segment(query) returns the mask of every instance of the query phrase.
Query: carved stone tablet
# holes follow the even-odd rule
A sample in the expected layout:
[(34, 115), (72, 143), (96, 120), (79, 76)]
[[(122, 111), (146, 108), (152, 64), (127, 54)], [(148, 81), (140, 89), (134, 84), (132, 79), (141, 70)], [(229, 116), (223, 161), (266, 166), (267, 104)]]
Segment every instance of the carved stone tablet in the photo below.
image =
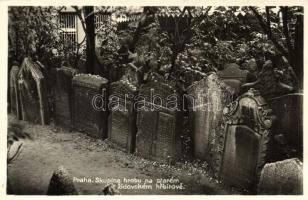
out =
[[(85, 74), (78, 74), (72, 79), (73, 93), (73, 128), (79, 131), (84, 132), (89, 135), (96, 138), (107, 138), (107, 112), (106, 104), (107, 99), (106, 95), (107, 80), (102, 77), (93, 75)], [(92, 103), (95, 102), (95, 105)]]
[(136, 132), (136, 119), (137, 115), (134, 106), (134, 98), (137, 92), (136, 88), (132, 85), (128, 83), (121, 80), (117, 82), (112, 83), (110, 87), (109, 104), (112, 105), (110, 110), (109, 121), (109, 125), (108, 136), (112, 142), (125, 151), (133, 153), (135, 148)]
[(259, 92), (251, 88), (248, 92), (237, 98), (237, 100), (228, 105), (224, 110), (224, 114), (227, 120), (225, 130), (225, 143), (223, 153), (223, 157), (220, 175), (223, 182), (230, 185), (250, 190), (255, 189), (261, 169), (265, 163), (265, 158), (268, 146), (270, 129), (272, 123), (273, 117), (264, 99), (261, 97)]
[(150, 82), (140, 88), (139, 96), (144, 97), (144, 107), (138, 110), (137, 125), (138, 129), (136, 143), (136, 154), (142, 157), (158, 161), (170, 163), (178, 159), (182, 156), (181, 150), (182, 118), (181, 108), (182, 107), (180, 95), (169, 84), (161, 82)]

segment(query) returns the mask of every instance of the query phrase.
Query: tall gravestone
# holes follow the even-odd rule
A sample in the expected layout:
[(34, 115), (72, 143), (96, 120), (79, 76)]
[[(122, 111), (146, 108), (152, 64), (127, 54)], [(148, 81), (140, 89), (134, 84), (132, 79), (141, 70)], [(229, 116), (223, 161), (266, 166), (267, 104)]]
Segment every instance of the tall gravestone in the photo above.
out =
[(273, 120), (272, 110), (268, 108), (268, 106), (257, 90), (251, 89), (250, 90), (238, 98), (224, 109), (224, 115), (226, 118), (225, 137), (225, 141), (223, 153), (223, 157), (220, 175), (221, 180), (225, 183), (234, 186), (250, 190), (255, 189), (261, 169), (265, 163), (265, 158), (266, 158), (270, 132), (270, 128)]
[(56, 126), (57, 125), (67, 128), (71, 128), (72, 126), (72, 110), (73, 106), (72, 95), (72, 79), (75, 74), (76, 76), (77, 70), (70, 68), (66, 67), (56, 68), (56, 77), (55, 98), (55, 114), (54, 112)]
[(134, 108), (134, 99), (137, 92), (137, 88), (132, 84), (121, 79), (120, 81), (112, 83), (110, 86), (109, 98), (110, 112), (108, 122), (109, 122), (108, 137), (111, 141), (123, 150), (128, 152), (133, 153), (135, 148), (136, 132), (136, 118), (137, 116), (136, 111)]
[(273, 141), (272, 139), (271, 159), (272, 162), (279, 160), (296, 157), (303, 158), (303, 93), (291, 93), (288, 94), (272, 98), (268, 100), (268, 103), (277, 117), (273, 124), (272, 129)]
[(240, 89), (242, 84), (246, 83), (246, 80), (248, 72), (247, 70), (241, 70), (239, 65), (238, 65), (234, 63), (230, 63), (225, 65), (223, 70), (217, 72), (218, 75), (224, 82), (235, 90), (235, 94), (237, 95), (240, 93)]
[(47, 96), (46, 85), (45, 78), (42, 71), (43, 69), (41, 64), (33, 61), (29, 58), (25, 58), (21, 66), (18, 76), (18, 84), (20, 100), (21, 105), (22, 117), (23, 120), (44, 125), (49, 123), (49, 118)]
[(144, 158), (170, 163), (178, 159), (182, 156), (181, 149), (182, 149), (181, 145), (182, 117), (181, 107), (182, 107), (181, 101), (182, 99), (172, 86), (167, 83), (152, 81), (140, 87), (139, 94), (137, 101), (137, 108), (138, 112), (137, 117), (137, 127), (138, 129), (136, 139), (136, 154)]
[(16, 114), (17, 119), (21, 119), (20, 101), (19, 97), (18, 80), (19, 67), (17, 66), (12, 66), (10, 73), (10, 79), (9, 83), (10, 93), (10, 100), (11, 104), (10, 109), (11, 107), (11, 114), (12, 112), (15, 116)]
[(232, 97), (233, 91), (230, 87), (223, 83), (221, 79), (220, 80), (216, 74), (210, 74), (210, 75), (188, 87), (187, 92), (188, 96), (187, 97), (189, 108), (189, 113), (190, 125), (192, 132), (193, 145), (193, 149), (194, 157), (203, 160), (207, 160), (213, 169), (217, 171), (219, 161), (221, 160), (219, 152), (221, 152), (223, 147), (223, 141), (220, 140), (223, 135), (223, 108), (232, 101)]
[(86, 74), (78, 74), (73, 77), (72, 81), (73, 93), (73, 127), (74, 129), (85, 133), (95, 138), (106, 138), (108, 134), (107, 131), (107, 110), (106, 106), (107, 100), (107, 86), (108, 80), (102, 77), (94, 75)]

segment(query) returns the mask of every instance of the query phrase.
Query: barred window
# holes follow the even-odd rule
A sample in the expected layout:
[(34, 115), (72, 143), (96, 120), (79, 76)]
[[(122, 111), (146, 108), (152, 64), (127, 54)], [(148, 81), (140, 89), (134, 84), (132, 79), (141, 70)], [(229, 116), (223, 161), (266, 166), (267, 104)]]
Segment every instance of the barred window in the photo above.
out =
[(96, 31), (100, 29), (103, 25), (105, 21), (110, 20), (110, 14), (95, 14), (95, 29)]
[(59, 17), (60, 24), (61, 30), (62, 28), (61, 36), (63, 40), (73, 42), (77, 42), (77, 17), (75, 13), (71, 12), (64, 12), (66, 13), (61, 13)]

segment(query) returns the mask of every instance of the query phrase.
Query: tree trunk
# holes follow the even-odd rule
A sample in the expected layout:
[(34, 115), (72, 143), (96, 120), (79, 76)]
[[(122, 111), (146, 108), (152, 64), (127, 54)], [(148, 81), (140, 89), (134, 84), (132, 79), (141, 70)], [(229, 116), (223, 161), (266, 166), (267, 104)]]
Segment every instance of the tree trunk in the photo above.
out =
[(303, 36), (303, 17), (302, 15), (298, 15), (297, 18), (297, 22), (295, 32), (295, 39), (294, 46), (295, 50), (293, 55), (292, 58), (291, 65), (294, 66), (294, 70), (298, 78), (299, 84), (299, 88), (303, 89), (303, 43), (304, 45)]
[(85, 18), (86, 30), (86, 34), (87, 36), (86, 41), (87, 39), (86, 46), (86, 72), (90, 74), (94, 74), (95, 58), (95, 30), (94, 11), (94, 7), (92, 6), (85, 6), (84, 9)]

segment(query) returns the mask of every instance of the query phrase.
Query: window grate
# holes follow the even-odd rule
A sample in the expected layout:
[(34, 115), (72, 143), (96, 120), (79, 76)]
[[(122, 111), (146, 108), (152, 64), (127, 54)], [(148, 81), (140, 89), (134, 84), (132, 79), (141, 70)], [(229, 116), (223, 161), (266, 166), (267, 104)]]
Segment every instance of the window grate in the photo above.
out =
[(61, 39), (64, 39), (62, 40), (70, 42), (74, 43), (77, 43), (77, 18), (76, 13), (61, 13), (59, 17), (60, 25), (60, 26), (62, 30), (61, 35)]

